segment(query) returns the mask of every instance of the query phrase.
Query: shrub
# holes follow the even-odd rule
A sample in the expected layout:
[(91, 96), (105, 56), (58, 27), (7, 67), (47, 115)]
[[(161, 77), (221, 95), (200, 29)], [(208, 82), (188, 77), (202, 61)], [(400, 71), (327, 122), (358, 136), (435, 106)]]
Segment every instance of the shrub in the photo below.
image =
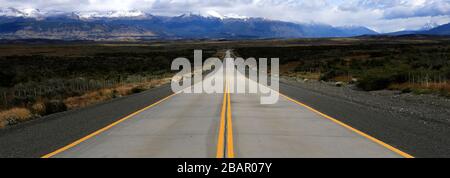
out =
[(401, 90), (401, 93), (411, 93), (413, 90), (410, 88), (405, 88)]
[(114, 89), (116, 96), (121, 97), (121, 96), (125, 96), (131, 94), (131, 89), (135, 87), (128, 85), (126, 86), (120, 86)]
[(345, 75), (346, 75), (346, 73), (342, 71), (333, 69), (324, 73), (320, 76), (320, 80), (328, 81), (338, 76)]
[(432, 94), (433, 93), (432, 90), (423, 88), (417, 88), (419, 89), (415, 89), (414, 88), (413, 93), (418, 95), (425, 94)]
[(388, 87), (391, 83), (391, 80), (389, 76), (375, 76), (367, 75), (362, 78), (359, 81), (357, 85), (357, 87), (358, 87), (366, 91), (371, 91), (384, 89)]
[(33, 104), (31, 108), (33, 113), (37, 114), (42, 116), (46, 114), (46, 108), (45, 103), (41, 102), (36, 102), (38, 103)]
[(145, 88), (141, 86), (137, 86), (137, 87), (132, 88), (131, 92), (134, 93), (140, 93), (144, 91), (146, 91), (146, 89)]
[(119, 90), (113, 89), (111, 95), (112, 98), (117, 98), (123, 96), (121, 95), (120, 94), (118, 91)]
[(24, 108), (14, 108), (12, 109), (0, 112), (0, 127), (4, 127), (8, 125), (12, 125), (17, 123), (22, 122), (29, 120), (30, 120), (34, 117), (33, 116), (29, 110)]
[(0, 120), (0, 129), (5, 127), (9, 124), (5, 121), (3, 120)]
[(450, 79), (450, 66), (448, 66), (442, 69), (442, 70), (444, 74), (444, 76), (447, 78), (445, 79)]
[(394, 67), (389, 67), (372, 69), (365, 72), (358, 82), (356, 86), (366, 91), (370, 91), (386, 89), (389, 86), (394, 83), (402, 83), (407, 82), (408, 77), (407, 73), (408, 69), (400, 66), (396, 68)]
[(59, 100), (53, 100), (45, 102), (45, 115), (47, 115), (60, 112), (67, 111), (67, 107), (65, 103), (63, 101)]

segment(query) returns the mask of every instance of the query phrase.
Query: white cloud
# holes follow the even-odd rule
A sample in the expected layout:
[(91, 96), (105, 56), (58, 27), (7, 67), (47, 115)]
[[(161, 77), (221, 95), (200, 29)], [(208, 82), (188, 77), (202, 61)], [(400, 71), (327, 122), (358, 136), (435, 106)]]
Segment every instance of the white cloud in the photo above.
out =
[(394, 31), (400, 29), (417, 29), (430, 22), (441, 24), (449, 22), (450, 16), (450, 0), (0, 0), (0, 7), (31, 8), (38, 8), (44, 10), (79, 11), (133, 10), (134, 9), (145, 11), (153, 14), (166, 15), (172, 16), (190, 12), (200, 14), (208, 14), (217, 16), (256, 17), (263, 17), (273, 19), (298, 22), (312, 22), (329, 24), (337, 26), (348, 25), (357, 25), (366, 26), (382, 32)]

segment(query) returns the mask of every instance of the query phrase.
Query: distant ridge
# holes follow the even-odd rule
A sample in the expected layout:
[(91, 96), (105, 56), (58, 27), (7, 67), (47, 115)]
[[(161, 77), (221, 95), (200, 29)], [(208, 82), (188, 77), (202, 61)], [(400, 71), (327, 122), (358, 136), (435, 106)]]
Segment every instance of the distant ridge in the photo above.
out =
[(445, 36), (449, 36), (450, 34), (450, 23), (448, 24), (446, 24), (434, 27), (435, 28), (426, 28), (425, 30), (409, 31), (401, 31), (389, 33), (382, 34), (385, 35), (399, 36), (404, 35), (430, 35)]

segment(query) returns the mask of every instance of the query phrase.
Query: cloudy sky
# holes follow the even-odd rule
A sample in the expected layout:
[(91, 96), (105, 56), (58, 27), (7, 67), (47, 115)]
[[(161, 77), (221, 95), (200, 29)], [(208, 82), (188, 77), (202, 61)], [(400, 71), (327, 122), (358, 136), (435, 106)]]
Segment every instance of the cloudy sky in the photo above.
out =
[(366, 26), (380, 32), (388, 32), (408, 29), (409, 30), (422, 28), (425, 24), (442, 24), (450, 22), (450, 0), (0, 0), (0, 7), (29, 8), (37, 8), (43, 10), (78, 11), (136, 10), (141, 10), (154, 14), (171, 16), (189, 12), (201, 14), (216, 12), (223, 15), (234, 16), (262, 17), (271, 19), (305, 23), (323, 23), (336, 26), (355, 25)]

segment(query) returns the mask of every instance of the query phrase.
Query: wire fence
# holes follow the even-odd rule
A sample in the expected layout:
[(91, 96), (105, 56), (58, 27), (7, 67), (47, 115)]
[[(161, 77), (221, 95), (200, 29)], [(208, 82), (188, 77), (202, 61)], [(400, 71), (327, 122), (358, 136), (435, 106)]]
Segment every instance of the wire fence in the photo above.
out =
[(408, 83), (411, 84), (419, 84), (428, 87), (432, 84), (443, 85), (447, 85), (449, 81), (445, 75), (439, 73), (435, 74), (425, 73), (426, 72), (417, 74), (409, 73), (408, 76)]

